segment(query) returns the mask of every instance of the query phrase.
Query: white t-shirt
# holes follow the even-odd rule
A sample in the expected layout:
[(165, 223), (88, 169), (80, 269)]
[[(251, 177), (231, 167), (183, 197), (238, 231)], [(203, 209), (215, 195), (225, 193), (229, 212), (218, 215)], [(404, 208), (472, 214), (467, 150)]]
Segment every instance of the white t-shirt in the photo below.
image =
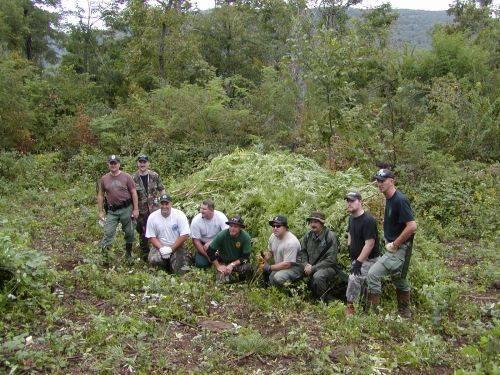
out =
[(178, 237), (190, 234), (189, 224), (186, 215), (181, 211), (172, 207), (171, 209), (170, 215), (166, 218), (161, 215), (161, 210), (154, 211), (148, 218), (146, 229), (146, 238), (156, 237), (164, 246), (170, 246), (174, 244)]
[(300, 251), (301, 246), (299, 240), (291, 232), (287, 231), (282, 239), (280, 239), (273, 234), (269, 238), (268, 244), (268, 248), (273, 254), (275, 264), (283, 262), (296, 262), (297, 253)]
[(214, 210), (214, 215), (211, 220), (203, 219), (201, 213), (197, 214), (193, 219), (191, 223), (191, 237), (194, 239), (198, 239), (205, 243), (210, 241), (221, 231), (229, 227), (226, 223), (228, 220), (226, 216), (221, 211)]

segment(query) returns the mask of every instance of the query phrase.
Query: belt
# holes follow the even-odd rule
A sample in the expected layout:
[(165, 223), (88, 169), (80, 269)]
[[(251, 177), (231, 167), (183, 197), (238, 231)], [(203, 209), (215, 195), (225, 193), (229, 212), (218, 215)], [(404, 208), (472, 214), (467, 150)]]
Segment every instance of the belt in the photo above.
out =
[(129, 199), (125, 201), (118, 204), (113, 205), (109, 205), (108, 203), (108, 210), (113, 211), (119, 210), (120, 209), (125, 208), (131, 205), (132, 202), (131, 199)]

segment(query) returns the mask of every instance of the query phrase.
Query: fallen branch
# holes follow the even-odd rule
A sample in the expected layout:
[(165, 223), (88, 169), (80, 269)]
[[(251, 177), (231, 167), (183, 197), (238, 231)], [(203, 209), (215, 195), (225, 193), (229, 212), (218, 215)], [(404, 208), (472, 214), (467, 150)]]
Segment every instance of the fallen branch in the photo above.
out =
[(176, 322), (180, 324), (194, 329), (198, 329), (198, 327), (186, 322), (179, 320), (173, 320)]
[(237, 358), (233, 360), (229, 360), (228, 362), (234, 362), (234, 364), (239, 364), (237, 363), (255, 354), (255, 351), (252, 351), (248, 353)]

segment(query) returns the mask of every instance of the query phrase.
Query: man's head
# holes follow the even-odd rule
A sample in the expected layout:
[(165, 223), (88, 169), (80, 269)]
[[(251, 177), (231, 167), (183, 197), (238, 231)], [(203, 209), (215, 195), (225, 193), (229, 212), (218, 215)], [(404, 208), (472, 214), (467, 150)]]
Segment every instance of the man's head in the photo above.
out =
[(172, 199), (168, 194), (164, 194), (160, 196), (160, 206), (161, 214), (163, 217), (167, 217), (170, 215), (172, 206)]
[(225, 223), (230, 226), (229, 227), (229, 232), (232, 237), (237, 237), (240, 233), (243, 228), (245, 228), (244, 222), (242, 217), (238, 215), (236, 215), (232, 217)]
[(324, 226), (325, 220), (325, 215), (321, 212), (317, 211), (313, 211), (310, 215), (306, 220), (308, 223), (311, 230), (318, 234), (322, 231)]
[(209, 220), (213, 219), (214, 214), (214, 210), (215, 206), (213, 201), (211, 200), (204, 200), (201, 204), (199, 210), (201, 214), (202, 218)]
[(345, 195), (346, 204), (346, 208), (349, 213), (356, 216), (356, 214), (362, 211), (362, 198), (360, 193), (358, 192), (350, 192)]
[(377, 184), (378, 189), (385, 195), (389, 194), (395, 189), (394, 184), (395, 175), (394, 174), (391, 170), (387, 169), (380, 169), (373, 177)]
[(137, 159), (137, 167), (140, 172), (146, 172), (149, 168), (149, 161), (148, 156), (144, 155), (140, 155)]
[(288, 229), (288, 225), (287, 218), (282, 215), (278, 215), (273, 218), (273, 219), (269, 221), (269, 225), (273, 228), (272, 230), (274, 235), (278, 238), (282, 238), (284, 236)]
[(108, 158), (107, 162), (108, 168), (112, 173), (117, 172), (120, 168), (120, 160), (118, 156), (116, 155), (110, 155)]

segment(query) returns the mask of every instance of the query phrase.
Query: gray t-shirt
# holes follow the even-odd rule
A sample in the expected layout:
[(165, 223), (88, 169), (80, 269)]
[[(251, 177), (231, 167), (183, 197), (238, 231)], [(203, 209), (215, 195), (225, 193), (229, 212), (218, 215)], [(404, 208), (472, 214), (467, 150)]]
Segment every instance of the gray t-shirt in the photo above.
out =
[(300, 242), (291, 232), (287, 231), (282, 239), (280, 239), (273, 234), (270, 237), (268, 243), (268, 249), (273, 253), (274, 263), (289, 262), (296, 262), (297, 253), (299, 252), (301, 247)]
[(203, 219), (201, 213), (196, 215), (193, 219), (191, 223), (191, 237), (194, 239), (198, 239), (205, 243), (209, 242), (221, 231), (228, 228), (228, 226), (226, 223), (228, 220), (226, 216), (220, 211), (214, 210), (214, 215), (211, 220)]

